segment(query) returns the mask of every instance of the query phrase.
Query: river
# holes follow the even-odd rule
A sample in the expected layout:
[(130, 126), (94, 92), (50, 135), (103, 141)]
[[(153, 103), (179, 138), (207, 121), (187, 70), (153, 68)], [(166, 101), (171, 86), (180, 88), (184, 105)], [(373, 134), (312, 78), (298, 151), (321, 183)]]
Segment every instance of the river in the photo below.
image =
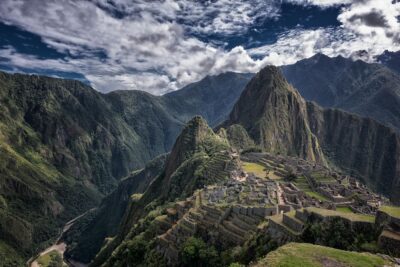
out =
[(41, 267), (41, 266), (37, 261), (38, 258), (52, 251), (57, 251), (62, 255), (64, 263), (68, 266), (71, 267), (86, 267), (89, 265), (70, 260), (66, 260), (63, 256), (67, 246), (65, 242), (62, 241), (62, 237), (65, 232), (68, 231), (77, 220), (85, 215), (94, 209), (91, 209), (73, 219), (69, 221), (65, 224), (61, 233), (54, 244), (39, 253), (38, 256), (33, 257), (27, 262), (28, 267)]

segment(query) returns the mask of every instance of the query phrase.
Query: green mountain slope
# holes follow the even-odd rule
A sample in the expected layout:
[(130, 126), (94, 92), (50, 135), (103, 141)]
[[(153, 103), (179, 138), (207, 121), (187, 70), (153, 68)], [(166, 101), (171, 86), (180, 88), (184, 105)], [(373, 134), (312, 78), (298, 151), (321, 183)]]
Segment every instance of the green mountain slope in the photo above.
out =
[(307, 121), (307, 112), (304, 101), (296, 90), (288, 84), (283, 76), (277, 68), (273, 67), (266, 67), (257, 74), (250, 82), (233, 108), (228, 120), (222, 124), (222, 127), (227, 127), (232, 125), (239, 124), (243, 126), (254, 141), (265, 150), (274, 153), (281, 153), (287, 155), (299, 156), (312, 161), (323, 162), (325, 161), (323, 154), (314, 135), (310, 130)]
[(70, 230), (65, 235), (65, 241), (69, 244), (68, 249), (65, 255), (69, 258), (74, 258), (84, 262), (89, 262), (96, 254), (100, 250), (105, 238), (116, 235), (120, 223), (132, 197), (136, 194), (142, 194), (156, 177), (162, 173), (167, 155), (163, 155), (151, 161), (142, 170), (136, 171), (121, 181), (116, 189), (110, 194), (102, 200), (102, 202), (95, 212), (87, 215), (72, 226)]
[[(227, 179), (231, 170), (235, 167), (236, 162), (229, 153), (230, 148), (227, 140), (222, 138), (214, 133), (202, 117), (194, 117), (182, 131), (168, 157), (162, 174), (157, 177), (140, 199), (134, 200), (128, 209), (121, 224), (120, 229), (116, 237), (105, 246), (96, 257), (92, 264), (94, 266), (99, 266), (103, 264), (106, 266), (114, 266), (114, 264), (122, 264), (121, 261), (131, 260), (123, 257), (123, 252), (125, 247), (128, 243), (137, 239), (144, 239), (148, 244), (152, 244), (157, 234), (157, 228), (148, 225), (155, 215), (163, 212), (177, 201), (183, 200), (194, 193), (196, 189), (202, 188), (203, 186)], [(146, 253), (152, 254), (152, 247)]]
[(306, 100), (313, 101), (324, 107), (330, 107), (337, 108), (366, 117), (372, 118), (380, 122), (397, 130), (400, 130), (400, 75), (379, 64), (369, 64), (362, 61), (354, 61), (342, 57), (330, 58), (322, 54), (318, 54), (308, 59), (302, 60), (292, 65), (282, 67), (285, 76), (292, 85), (298, 89), (300, 93)]
[[(232, 92), (232, 98), (206, 116), (212, 122), (224, 117), (233, 104), (245, 81), (232, 85), (231, 79), (241, 79), (241, 74), (228, 74), (209, 78), (213, 84), (199, 82), (194, 88), (190, 87), (172, 95), (166, 96), (155, 96), (139, 91), (120, 91), (107, 94), (102, 94), (79, 82), (45, 77), (15, 74), (0, 73), (0, 211), (2, 215), (0, 219), (0, 238), (20, 252), (20, 258), (25, 260), (52, 238), (56, 238), (58, 230), (66, 221), (95, 206), (104, 195), (112, 191), (119, 180), (127, 175), (133, 170), (143, 167), (145, 163), (158, 155), (169, 151), (187, 119), (198, 113), (203, 113), (216, 102), (210, 103), (207, 98), (200, 97), (206, 88), (209, 96), (216, 92), (214, 100)], [(192, 104), (177, 105), (187, 95), (200, 100)]]

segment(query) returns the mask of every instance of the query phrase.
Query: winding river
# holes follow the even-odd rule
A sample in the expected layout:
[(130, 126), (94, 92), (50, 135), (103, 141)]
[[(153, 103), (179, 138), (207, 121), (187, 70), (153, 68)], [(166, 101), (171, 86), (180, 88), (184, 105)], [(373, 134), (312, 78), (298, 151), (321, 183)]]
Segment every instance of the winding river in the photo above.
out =
[[(38, 256), (32, 257), (28, 262), (28, 267), (41, 267), (37, 260), (39, 257), (44, 255), (52, 251), (57, 251), (63, 256), (65, 251), (67, 246), (65, 242), (62, 241), (62, 237), (65, 232), (68, 231), (77, 220), (85, 215), (94, 209), (91, 209), (73, 219), (69, 221), (65, 224), (61, 233), (54, 244), (39, 253)], [(63, 260), (66, 265), (70, 267), (87, 267), (88, 265), (71, 260), (67, 260), (63, 257)]]

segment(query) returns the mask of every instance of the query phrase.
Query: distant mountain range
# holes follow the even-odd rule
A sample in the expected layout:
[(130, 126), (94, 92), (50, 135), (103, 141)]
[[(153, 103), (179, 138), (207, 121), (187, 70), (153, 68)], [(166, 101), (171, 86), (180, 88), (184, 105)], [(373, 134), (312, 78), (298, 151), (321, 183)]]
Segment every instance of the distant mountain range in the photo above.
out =
[(285, 76), (292, 85), (299, 90), (300, 93), (306, 100), (315, 102), (323, 107), (336, 108), (360, 115), (360, 116), (372, 118), (393, 128), (400, 131), (400, 78), (399, 74), (380, 64), (369, 64), (359, 60), (355, 61), (341, 57), (331, 58), (321, 54), (317, 54), (311, 58), (300, 61), (292, 65), (282, 67)]

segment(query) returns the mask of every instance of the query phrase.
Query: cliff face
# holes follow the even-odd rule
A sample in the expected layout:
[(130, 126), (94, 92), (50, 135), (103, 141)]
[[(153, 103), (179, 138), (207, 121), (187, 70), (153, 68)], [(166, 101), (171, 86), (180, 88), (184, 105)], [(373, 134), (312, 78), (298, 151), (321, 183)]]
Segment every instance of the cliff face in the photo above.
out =
[(323, 109), (312, 103), (308, 103), (308, 115), (310, 128), (317, 137), (321, 146), (326, 154), (334, 164), (355, 174), (363, 178), (365, 183), (370, 187), (389, 196), (393, 202), (400, 203), (400, 139), (395, 131), (371, 119), (363, 118), (335, 109)]
[(248, 85), (235, 106), (228, 120), (222, 124), (222, 128), (237, 124), (242, 125), (256, 144), (268, 151), (289, 155), (296, 155), (308, 160), (322, 162), (326, 159), (337, 166), (360, 176), (372, 188), (387, 195), (396, 203), (400, 202), (399, 186), (400, 182), (400, 144), (399, 137), (394, 130), (371, 119), (361, 117), (336, 109), (324, 109), (313, 103), (304, 101), (296, 90), (288, 84), (278, 69), (274, 67), (267, 67), (256, 75)]
[(282, 67), (284, 75), (293, 86), (298, 89), (301, 95), (308, 101), (314, 101), (321, 106), (326, 107), (338, 108), (365, 117), (369, 117), (399, 131), (400, 127), (400, 76), (394, 71), (380, 64), (370, 64), (359, 60), (357, 61), (341, 57), (330, 58), (322, 54), (318, 54), (310, 58), (302, 60), (292, 65)]
[(250, 82), (235, 105), (227, 121), (222, 124), (222, 127), (227, 127), (231, 125), (238, 124), (242, 125), (256, 144), (269, 152), (297, 156), (313, 161), (324, 163), (325, 159), (317, 140), (309, 128), (307, 118), (306, 102), (301, 97), (297, 91), (288, 84), (279, 69), (275, 67), (269, 66), (258, 73)]
[(65, 235), (65, 240), (69, 245), (65, 257), (78, 259), (82, 262), (89, 262), (96, 254), (100, 250), (105, 238), (116, 235), (118, 228), (123, 217), (134, 194), (143, 194), (151, 183), (160, 175), (163, 170), (167, 155), (162, 155), (146, 164), (144, 169), (136, 171), (121, 181), (118, 186), (113, 192), (103, 199), (99, 207), (92, 213), (87, 215), (72, 226), (70, 230)]

